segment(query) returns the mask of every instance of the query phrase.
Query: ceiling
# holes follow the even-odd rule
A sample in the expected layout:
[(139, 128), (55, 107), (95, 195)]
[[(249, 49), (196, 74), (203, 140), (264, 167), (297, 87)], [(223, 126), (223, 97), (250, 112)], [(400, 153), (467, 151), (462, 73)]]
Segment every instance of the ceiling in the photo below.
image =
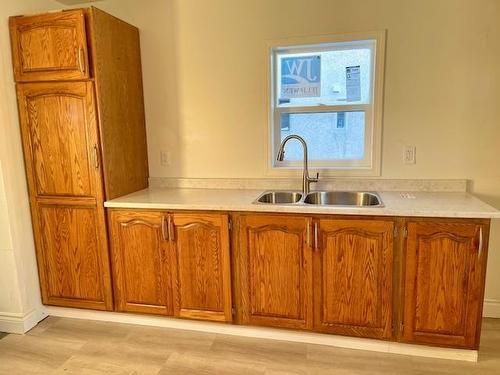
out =
[(102, 1), (104, 0), (53, 0), (59, 3), (61, 3), (67, 5), (72, 5), (86, 3), (93, 2)]

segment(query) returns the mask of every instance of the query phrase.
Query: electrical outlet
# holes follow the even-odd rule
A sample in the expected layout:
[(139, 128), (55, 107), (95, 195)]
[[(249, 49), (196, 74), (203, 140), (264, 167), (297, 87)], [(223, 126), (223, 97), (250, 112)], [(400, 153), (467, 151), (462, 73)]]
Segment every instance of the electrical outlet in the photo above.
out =
[(404, 154), (403, 159), (405, 164), (416, 164), (416, 146), (405, 146)]
[(170, 164), (170, 152), (169, 152), (165, 150), (161, 150), (160, 155), (160, 162), (161, 166), (169, 166)]

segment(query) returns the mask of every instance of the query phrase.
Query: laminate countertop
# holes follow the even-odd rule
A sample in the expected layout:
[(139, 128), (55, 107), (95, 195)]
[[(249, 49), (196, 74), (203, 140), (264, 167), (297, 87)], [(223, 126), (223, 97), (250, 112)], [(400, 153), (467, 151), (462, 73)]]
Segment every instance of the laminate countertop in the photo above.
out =
[(111, 200), (105, 202), (105, 207), (111, 208), (132, 209), (189, 210), (240, 211), (282, 213), (319, 214), (390, 216), (423, 217), (489, 218), (500, 218), (500, 211), (478, 199), (470, 193), (462, 192), (377, 192), (382, 199), (383, 207), (348, 207), (287, 204), (255, 204), (255, 200), (264, 192), (260, 190), (230, 189), (155, 188), (146, 189)]

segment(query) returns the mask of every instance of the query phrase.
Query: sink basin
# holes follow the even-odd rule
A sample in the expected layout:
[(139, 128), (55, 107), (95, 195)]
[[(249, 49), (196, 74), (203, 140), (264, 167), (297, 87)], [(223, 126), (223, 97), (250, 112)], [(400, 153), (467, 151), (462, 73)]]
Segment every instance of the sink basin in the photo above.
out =
[(296, 203), (300, 201), (302, 197), (302, 193), (298, 192), (274, 191), (270, 192), (266, 192), (261, 195), (257, 200), (258, 203), (279, 204), (291, 204)]
[(304, 200), (304, 204), (319, 205), (350, 206), (365, 207), (373, 207), (382, 206), (382, 202), (380, 198), (376, 193), (364, 192), (353, 192), (331, 191), (324, 191), (320, 192), (312, 192), (307, 195)]

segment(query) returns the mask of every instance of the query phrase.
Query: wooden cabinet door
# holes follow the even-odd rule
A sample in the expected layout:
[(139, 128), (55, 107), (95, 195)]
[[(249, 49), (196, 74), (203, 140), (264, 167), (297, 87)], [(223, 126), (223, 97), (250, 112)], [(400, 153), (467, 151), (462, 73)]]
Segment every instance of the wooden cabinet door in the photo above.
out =
[(95, 197), (101, 194), (102, 187), (94, 96), (92, 82), (69, 82), (57, 83), (31, 83), (18, 85), (18, 101), (28, 179), (33, 189), (33, 195), (39, 197)]
[(220, 321), (232, 321), (231, 284), (229, 235), (228, 218), (227, 214), (181, 213), (174, 213), (169, 216), (168, 235), (170, 242), (172, 256), (174, 316), (196, 319)]
[(24, 83), (17, 85), (19, 113), (26, 170), (27, 175), (43, 302), (47, 304), (102, 309), (112, 309), (112, 297), (103, 196), (94, 95), (92, 82)]
[(85, 25), (85, 18), (83, 10), (73, 10), (54, 13), (49, 13), (41, 15), (12, 17), (10, 21), (10, 27), (14, 73), (17, 82), (66, 80), (79, 80), (89, 78), (87, 43)]
[(45, 204), (38, 204), (38, 215), (35, 221), (39, 226), (36, 231), (37, 249), (43, 300), (44, 304), (74, 307), (83, 307), (97, 309), (112, 309), (112, 302), (110, 293), (110, 284), (106, 243), (101, 231), (98, 210), (92, 206)]
[(238, 259), (240, 271), (241, 303), (239, 315), (242, 323), (247, 324), (304, 329), (312, 328), (312, 251), (310, 245), (310, 230), (312, 222), (310, 218), (265, 214), (267, 215), (241, 215), (239, 225), (239, 240)]
[(315, 309), (314, 328), (319, 331), (345, 335), (389, 339), (392, 335), (392, 276), (393, 254), (393, 222), (382, 220), (363, 220), (321, 219), (315, 226), (315, 261), (313, 270), (315, 295)]
[(173, 315), (171, 284), (171, 266), (169, 261), (168, 244), (166, 233), (166, 214), (160, 211), (122, 211), (111, 210), (108, 216), (109, 220), (115, 303), (117, 311), (137, 312), (169, 315)]
[(478, 348), (479, 339), (487, 249), (488, 225), (484, 224), (449, 221), (410, 221), (407, 225), (408, 235), (407, 239), (404, 296), (403, 333), (402, 340), (410, 342), (445, 345), (457, 347)]

